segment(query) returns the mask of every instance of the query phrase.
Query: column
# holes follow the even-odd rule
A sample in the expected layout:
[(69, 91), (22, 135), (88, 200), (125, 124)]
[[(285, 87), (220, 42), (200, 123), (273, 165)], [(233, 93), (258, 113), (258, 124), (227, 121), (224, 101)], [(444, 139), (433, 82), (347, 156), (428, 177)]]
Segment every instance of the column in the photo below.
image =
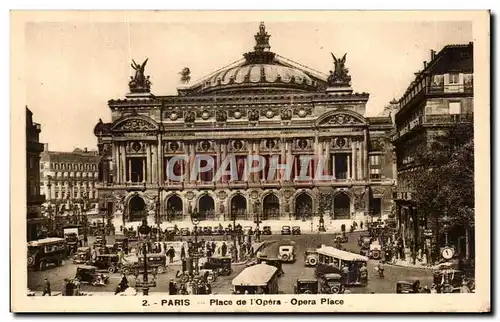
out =
[(331, 175), (330, 160), (330, 152), (331, 140), (329, 137), (324, 143), (326, 144), (325, 148), (325, 152), (324, 163), (325, 161), (324, 169), (327, 169), (327, 175)]
[[(285, 162), (286, 162), (286, 143), (284, 139), (281, 139), (280, 141), (281, 149), (281, 153), (279, 163), (282, 164)], [(284, 180), (284, 175), (285, 171), (283, 170), (277, 170), (276, 176), (282, 183)], [(284, 172), (280, 172), (281, 171), (282, 171)], [(283, 173), (283, 175), (281, 174)]]
[(357, 172), (356, 165), (356, 142), (352, 137), (351, 139), (351, 151), (352, 149), (351, 156), (352, 154), (351, 161), (352, 165), (351, 166), (351, 177), (354, 181), (355, 180), (357, 179), (357, 175), (356, 170)]
[(152, 145), (151, 148), (151, 157), (152, 179), (152, 183), (155, 184), (159, 184), (158, 177), (158, 147), (154, 145)]
[(351, 173), (351, 164), (350, 166), (351, 160), (351, 155), (348, 154), (347, 157), (347, 179), (351, 179), (352, 178)]
[[(216, 160), (216, 161), (214, 165), (214, 178), (215, 180), (215, 176), (219, 170), (221, 163), (221, 142), (217, 140), (215, 142)], [(221, 181), (222, 177), (217, 181), (219, 182)]]
[[(112, 152), (113, 168), (108, 170), (109, 171), (111, 171), (113, 174), (113, 181), (114, 183), (118, 183), (119, 181), (117, 171), (119, 168), (119, 157), (117, 148), (116, 143), (113, 143), (112, 148)], [(109, 180), (107, 178), (103, 176), (103, 181), (106, 182)], [(102, 170), (104, 173), (105, 166), (104, 168), (104, 163), (102, 166)], [(109, 172), (108, 174), (109, 177)]]
[(185, 183), (189, 182), (190, 174), (190, 151), (189, 142), (185, 141), (183, 143), (184, 152), (186, 156), (186, 158), (184, 162), (185, 173), (184, 182)]
[[(120, 160), (121, 168), (121, 175), (120, 173), (121, 181), (122, 183), (127, 181), (127, 175), (126, 177), (127, 169), (127, 165), (126, 152), (125, 145), (120, 144), (119, 148), (121, 152), (120, 151), (121, 162)], [(129, 174), (130, 172), (130, 164), (129, 166)], [(129, 175), (129, 179), (130, 181), (130, 177)]]
[[(223, 140), (221, 141), (220, 142), (221, 158), (221, 162), (226, 159), (227, 155), (227, 142), (226, 140)], [(222, 175), (221, 178), (222, 181), (229, 181), (230, 177), (229, 178), (225, 175)], [(226, 169), (221, 169), (222, 173), (224, 173)], [(231, 165), (227, 166), (230, 167), (230, 166)]]
[(332, 156), (332, 166), (331, 170), (332, 174), (334, 180), (336, 180), (336, 176), (335, 172), (336, 166), (336, 158), (334, 153)]
[(367, 179), (368, 181), (370, 177), (369, 170), (370, 172), (369, 167), (368, 148), (368, 134), (367, 129), (364, 129), (364, 151), (365, 169), (364, 167), (365, 172), (364, 173), (366, 181)]
[[(259, 156), (260, 154), (260, 139), (254, 142), (254, 154), (255, 156)], [(260, 182), (262, 174), (263, 171), (258, 171), (260, 172), (255, 173), (255, 181)]]
[[(158, 174), (157, 181), (159, 185), (163, 185), (165, 176), (164, 173), (164, 163), (163, 143), (161, 139), (162, 138), (158, 138), (157, 151), (157, 166)], [(182, 163), (181, 165), (181, 172), (182, 170)]]
[(146, 165), (146, 161), (142, 158), (142, 165), (143, 177), (143, 181), (147, 182), (147, 179), (146, 174), (150, 175), (150, 171), (147, 171)]
[(131, 161), (132, 160), (128, 159), (128, 181), (130, 182), (132, 181), (132, 177), (130, 176), (132, 176), (131, 165)]
[(149, 143), (145, 143), (147, 144), (146, 149), (146, 163), (145, 165), (143, 160), (143, 175), (145, 176), (145, 180), (147, 183), (151, 183), (152, 181), (152, 177), (151, 158), (152, 160), (151, 151), (151, 144)]
[(252, 156), (253, 152), (253, 144), (254, 144), (253, 140), (247, 140), (248, 153), (247, 158), (246, 167), (248, 167), (246, 172), (247, 178), (244, 178), (248, 181), (253, 183), (254, 179), (253, 173), (250, 173), (248, 172), (249, 168), (254, 164), (249, 164), (250, 157)]
[[(317, 173), (318, 172), (320, 161), (324, 162), (323, 155), (323, 146), (321, 141), (320, 143), (319, 139), (317, 143), (316, 158), (316, 168), (315, 173), (313, 173), (314, 178), (317, 179), (316, 174), (317, 176), (317, 174), (322, 176), (325, 173)], [(324, 171), (324, 166), (323, 169), (322, 171)]]
[(365, 143), (364, 141), (360, 141), (360, 154), (359, 152), (360, 160), (360, 178), (361, 180), (365, 180), (365, 171), (364, 173), (365, 162), (366, 162), (364, 158), (365, 153), (364, 152), (365, 147)]
[[(292, 157), (292, 143), (291, 139), (288, 139), (286, 144), (287, 148), (287, 157), (286, 159), (288, 163), (289, 159), (292, 164), (289, 166), (293, 166), (294, 164), (295, 163), (293, 158)], [(293, 181), (295, 179), (290, 176), (289, 181)], [(296, 173), (295, 175), (297, 175)]]

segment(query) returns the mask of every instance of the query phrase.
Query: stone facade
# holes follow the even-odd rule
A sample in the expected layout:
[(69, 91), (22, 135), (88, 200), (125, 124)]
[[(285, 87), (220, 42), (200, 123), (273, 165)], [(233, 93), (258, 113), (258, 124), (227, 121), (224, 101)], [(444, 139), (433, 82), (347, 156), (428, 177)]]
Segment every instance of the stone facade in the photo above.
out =
[[(245, 54), (241, 62), (229, 66), (191, 85), (182, 85), (175, 96), (159, 96), (148, 93), (130, 93), (124, 99), (110, 100), (111, 123), (99, 122), (94, 129), (102, 161), (101, 167), (103, 182), (98, 189), (101, 210), (113, 216), (116, 227), (139, 221), (142, 216), (149, 216), (149, 222), (187, 222), (192, 212), (200, 213), (202, 220), (230, 220), (232, 213), (240, 220), (254, 220), (258, 213), (261, 220), (281, 220), (300, 219), (323, 215), (338, 219), (360, 218), (368, 214), (386, 214), (391, 210), (394, 181), (392, 148), (389, 139), (392, 123), (389, 116), (364, 117), (369, 94), (353, 92), (349, 85), (336, 86), (329, 83), (328, 76), (295, 63), (268, 50), (269, 35), (262, 29), (256, 36), (257, 44), (254, 51)], [(291, 177), (267, 167), (243, 180), (240, 175), (242, 161), (253, 155), (261, 155), (268, 165), (274, 157), (281, 164), (305, 154), (314, 158), (309, 164), (291, 161)], [(210, 173), (196, 176), (192, 173), (198, 165), (192, 155), (205, 155), (215, 158), (215, 169)], [(237, 163), (229, 166), (238, 174), (238, 178), (223, 177), (213, 180), (217, 171), (227, 156), (234, 156)], [(316, 180), (320, 161), (324, 166), (323, 174), (333, 176), (331, 180)], [(183, 175), (183, 181), (175, 181), (168, 177), (169, 165), (176, 175)], [(173, 166), (168, 162), (174, 157), (191, 156)], [(312, 175), (306, 181), (297, 176), (301, 171)]]
[(41, 183), (40, 188), (44, 195), (47, 202), (57, 207), (58, 212), (64, 212), (72, 203), (82, 210), (95, 208), (98, 198), (96, 184), (99, 180), (98, 176), (99, 156), (97, 151), (90, 151), (78, 149), (70, 152), (49, 151), (48, 144), (45, 144), (45, 149), (41, 156), (40, 168), (41, 174)]
[(41, 131), (41, 125), (33, 122), (33, 113), (26, 107), (26, 176), (27, 210), (27, 240), (30, 241), (36, 239), (42, 235), (42, 230), (46, 223), (46, 219), (41, 214), (41, 206), (44, 201), (44, 196), (40, 194), (40, 155), (44, 148), (43, 144), (39, 142), (39, 135)]

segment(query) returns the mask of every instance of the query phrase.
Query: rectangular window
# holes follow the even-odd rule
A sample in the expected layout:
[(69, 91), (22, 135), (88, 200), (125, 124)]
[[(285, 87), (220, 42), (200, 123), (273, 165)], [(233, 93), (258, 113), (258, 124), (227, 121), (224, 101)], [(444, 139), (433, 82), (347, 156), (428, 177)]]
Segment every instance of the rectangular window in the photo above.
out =
[(370, 178), (373, 179), (379, 179), (381, 178), (380, 169), (376, 168), (372, 168), (371, 170), (370, 168)]
[(459, 78), (460, 80), (459, 73), (450, 73), (449, 76), (449, 84), (451, 85), (453, 84), (458, 85), (459, 83)]
[(461, 103), (459, 102), (449, 102), (449, 114), (453, 115), (460, 114), (461, 114)]
[(380, 164), (380, 155), (371, 155), (370, 158), (370, 165), (375, 166), (380, 166), (381, 162)]

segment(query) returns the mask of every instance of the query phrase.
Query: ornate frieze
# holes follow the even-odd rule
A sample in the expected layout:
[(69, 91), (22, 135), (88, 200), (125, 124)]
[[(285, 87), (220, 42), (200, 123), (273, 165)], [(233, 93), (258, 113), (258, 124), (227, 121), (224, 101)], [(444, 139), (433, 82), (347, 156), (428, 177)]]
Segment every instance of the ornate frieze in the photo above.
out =
[(155, 130), (156, 126), (151, 123), (146, 121), (147, 120), (139, 119), (128, 119), (119, 124), (120, 125), (114, 129), (116, 130), (125, 131), (129, 131), (133, 132), (138, 131), (142, 131)]

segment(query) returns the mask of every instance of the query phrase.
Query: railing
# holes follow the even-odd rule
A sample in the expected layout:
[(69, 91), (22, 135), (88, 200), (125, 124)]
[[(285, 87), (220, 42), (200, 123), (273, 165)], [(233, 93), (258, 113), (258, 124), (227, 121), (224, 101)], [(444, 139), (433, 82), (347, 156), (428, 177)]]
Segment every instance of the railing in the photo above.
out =
[(425, 115), (425, 123), (429, 124), (444, 123), (455, 123), (462, 122), (473, 121), (473, 117), (472, 114), (439, 114), (431, 115), (433, 114), (429, 115)]
[(472, 93), (473, 91), (473, 84), (451, 84), (443, 85), (445, 84), (441, 84), (439, 85), (432, 85), (427, 88), (427, 93), (430, 94), (435, 94), (454, 93)]

